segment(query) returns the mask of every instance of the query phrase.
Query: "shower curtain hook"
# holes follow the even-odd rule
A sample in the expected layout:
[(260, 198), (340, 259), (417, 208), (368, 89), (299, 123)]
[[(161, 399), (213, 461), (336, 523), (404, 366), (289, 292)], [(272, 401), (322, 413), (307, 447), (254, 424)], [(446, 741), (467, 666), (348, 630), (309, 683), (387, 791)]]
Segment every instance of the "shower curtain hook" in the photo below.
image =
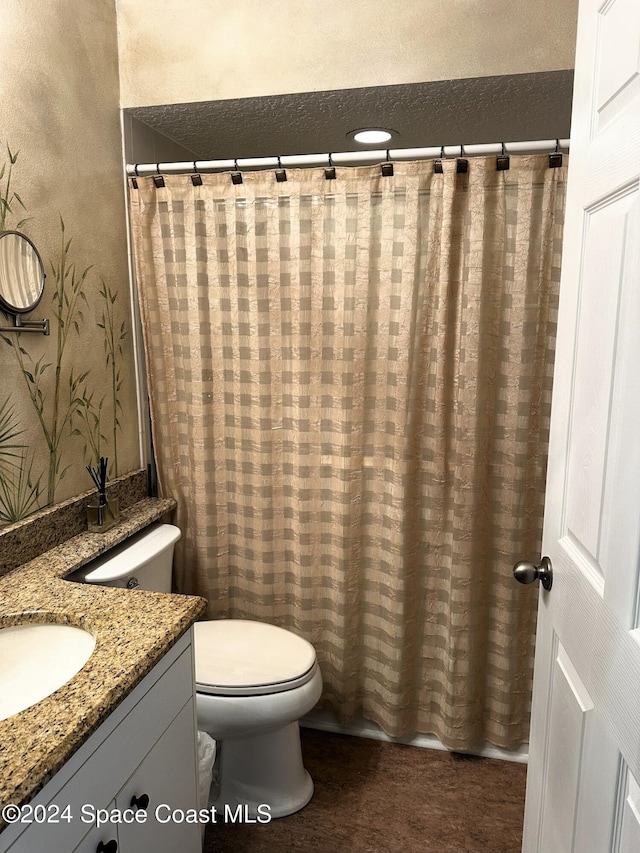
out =
[(468, 159), (465, 158), (464, 146), (460, 143), (460, 157), (457, 161), (456, 168), (456, 172), (459, 174), (464, 174), (468, 172)]
[(231, 175), (231, 180), (233, 185), (239, 185), (243, 183), (243, 177), (238, 165), (237, 158), (235, 158), (234, 163), (235, 171)]
[(505, 146), (504, 142), (501, 142), (501, 154), (497, 157), (496, 162), (496, 167), (497, 171), (504, 171), (510, 169), (510, 159), (506, 152)]
[(559, 139), (556, 139), (555, 151), (549, 155), (549, 168), (557, 168), (562, 166), (563, 160), (563, 156), (559, 149)]
[(281, 157), (278, 155), (277, 157), (278, 169), (275, 173), (276, 181), (279, 182), (283, 182), (287, 181), (287, 177), (286, 172), (282, 167), (281, 161)]
[(159, 163), (156, 163), (156, 170), (157, 174), (153, 176), (154, 183), (157, 188), (161, 188), (165, 186), (165, 182), (164, 177), (160, 174)]
[(197, 168), (197, 161), (193, 161), (193, 166), (194, 172), (191, 176), (192, 186), (201, 186), (203, 182), (202, 183), (202, 178)]
[(394, 167), (390, 160), (390, 154), (389, 149), (386, 149), (386, 162), (381, 165), (381, 172), (382, 176), (386, 177), (393, 176), (394, 172)]
[(439, 174), (443, 174), (443, 164), (442, 162), (445, 156), (444, 151), (444, 147), (445, 146), (441, 145), (440, 157), (434, 160), (434, 173)]
[(332, 157), (331, 153), (328, 153), (328, 167), (325, 168), (325, 180), (332, 180), (336, 178), (336, 170), (333, 164)]

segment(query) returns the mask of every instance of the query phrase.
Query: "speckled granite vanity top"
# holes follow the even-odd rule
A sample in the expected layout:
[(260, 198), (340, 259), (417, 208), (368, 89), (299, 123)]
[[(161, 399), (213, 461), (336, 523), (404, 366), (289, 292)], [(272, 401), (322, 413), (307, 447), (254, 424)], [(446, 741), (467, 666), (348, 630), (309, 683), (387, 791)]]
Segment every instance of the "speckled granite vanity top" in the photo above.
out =
[(64, 580), (64, 576), (162, 516), (176, 506), (173, 500), (146, 498), (123, 511), (117, 527), (103, 534), (81, 533), (0, 577), (0, 627), (27, 621), (52, 621), (79, 626), (91, 632), (96, 638), (95, 650), (80, 672), (51, 696), (0, 723), (0, 807), (9, 802), (20, 804), (31, 799), (69, 758), (204, 611), (205, 601), (196, 597), (84, 585)]

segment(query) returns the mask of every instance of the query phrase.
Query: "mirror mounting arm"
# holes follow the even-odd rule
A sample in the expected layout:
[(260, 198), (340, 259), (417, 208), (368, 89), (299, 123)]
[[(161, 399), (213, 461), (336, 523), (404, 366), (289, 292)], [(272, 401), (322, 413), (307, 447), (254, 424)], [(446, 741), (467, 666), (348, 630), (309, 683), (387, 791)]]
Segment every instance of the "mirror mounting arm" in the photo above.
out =
[(50, 326), (49, 319), (44, 319), (37, 321), (23, 321), (20, 315), (12, 315), (14, 322), (14, 327), (0, 327), (0, 332), (39, 332), (46, 336), (50, 335)]

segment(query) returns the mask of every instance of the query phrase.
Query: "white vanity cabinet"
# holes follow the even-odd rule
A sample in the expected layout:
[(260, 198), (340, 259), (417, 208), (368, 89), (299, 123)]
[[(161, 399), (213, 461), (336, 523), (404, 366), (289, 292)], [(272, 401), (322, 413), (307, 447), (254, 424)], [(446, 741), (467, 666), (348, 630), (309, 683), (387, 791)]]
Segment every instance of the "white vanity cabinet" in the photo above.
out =
[[(187, 632), (31, 802), (33, 822), (28, 824), (12, 824), (0, 836), (0, 853), (37, 853), (54, 850), (63, 853), (194, 853), (201, 849), (200, 825), (186, 822), (182, 817), (187, 810), (197, 809), (197, 749), (191, 632)], [(131, 819), (138, 809), (143, 809), (144, 822)], [(95, 826), (97, 816), (107, 821), (102, 827)]]

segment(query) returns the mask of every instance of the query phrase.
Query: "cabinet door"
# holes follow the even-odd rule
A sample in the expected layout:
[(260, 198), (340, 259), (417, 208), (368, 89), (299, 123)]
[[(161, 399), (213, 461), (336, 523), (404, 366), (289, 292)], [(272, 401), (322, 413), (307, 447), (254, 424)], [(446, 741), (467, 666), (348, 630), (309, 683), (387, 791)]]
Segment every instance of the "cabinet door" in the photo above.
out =
[(138, 802), (148, 800), (146, 823), (123, 823), (118, 827), (119, 853), (127, 853), (152, 851), (156, 853), (195, 853), (201, 849), (200, 824), (185, 822), (186, 813), (190, 811), (192, 819), (198, 803), (197, 784), (197, 753), (193, 701), (190, 701), (178, 715), (116, 797), (116, 808), (121, 811), (131, 808), (134, 796)]
[[(80, 843), (73, 851), (73, 853), (121, 853), (121, 849), (118, 841), (118, 826), (106, 826), (104, 827), (93, 827)], [(115, 799), (106, 807), (109, 812), (116, 808)]]
[[(132, 706), (128, 696), (123, 705), (126, 712), (106, 737), (103, 732), (109, 720), (80, 748), (81, 764), (74, 755), (68, 764), (76, 766), (73, 774), (60, 787), (57, 776), (33, 800), (34, 807), (58, 808), (58, 815), (68, 808), (73, 817), (70, 823), (60, 817), (58, 822), (33, 822), (14, 840), (16, 826), (11, 826), (0, 835), (0, 850), (15, 853), (31, 853), (49, 850), (64, 853), (75, 850), (78, 844), (83, 843), (92, 824), (84, 823), (81, 816), (83, 807), (104, 808), (121, 789), (124, 781), (132, 776), (179, 713), (181, 707), (193, 708), (193, 666), (189, 635), (167, 655), (168, 668), (162, 662), (148, 675), (141, 686), (144, 691), (130, 694), (137, 700)], [(197, 800), (194, 794), (188, 805), (195, 808)], [(190, 743), (194, 739), (192, 719), (192, 731)], [(60, 775), (66, 774), (65, 766)], [(147, 853), (142, 847), (139, 853)]]

